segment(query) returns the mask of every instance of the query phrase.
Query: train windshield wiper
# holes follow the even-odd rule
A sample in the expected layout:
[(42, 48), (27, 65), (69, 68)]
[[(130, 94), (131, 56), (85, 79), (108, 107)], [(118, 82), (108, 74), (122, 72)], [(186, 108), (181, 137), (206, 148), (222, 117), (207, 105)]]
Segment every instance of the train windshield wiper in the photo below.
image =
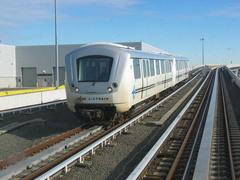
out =
[(98, 81), (103, 77), (104, 73), (102, 72), (97, 79), (98, 80), (95, 80), (92, 84), (93, 87), (97, 81)]

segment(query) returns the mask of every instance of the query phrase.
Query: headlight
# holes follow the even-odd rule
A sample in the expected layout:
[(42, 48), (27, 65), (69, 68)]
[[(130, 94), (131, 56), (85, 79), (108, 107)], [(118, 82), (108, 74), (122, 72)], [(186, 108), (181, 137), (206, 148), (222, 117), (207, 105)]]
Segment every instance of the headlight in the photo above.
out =
[(110, 87), (108, 87), (107, 90), (107, 92), (110, 92), (108, 93), (112, 92), (112, 88)]
[(81, 90), (77, 87), (75, 87), (74, 90), (75, 92), (79, 92)]

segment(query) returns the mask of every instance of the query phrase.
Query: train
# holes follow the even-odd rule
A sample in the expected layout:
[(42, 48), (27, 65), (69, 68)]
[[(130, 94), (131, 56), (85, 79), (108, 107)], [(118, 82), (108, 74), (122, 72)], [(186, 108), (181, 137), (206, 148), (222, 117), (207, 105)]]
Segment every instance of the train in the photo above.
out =
[(187, 79), (189, 74), (189, 60), (185, 57), (177, 55), (159, 53), (157, 52), (145, 52), (131, 47), (113, 43), (92, 43), (84, 45), (77, 49), (67, 54), (65, 58), (66, 80), (66, 92), (68, 108), (82, 120), (88, 123), (111, 123), (125, 119), (141, 107), (152, 101), (161, 97), (162, 93), (168, 89), (173, 87)]

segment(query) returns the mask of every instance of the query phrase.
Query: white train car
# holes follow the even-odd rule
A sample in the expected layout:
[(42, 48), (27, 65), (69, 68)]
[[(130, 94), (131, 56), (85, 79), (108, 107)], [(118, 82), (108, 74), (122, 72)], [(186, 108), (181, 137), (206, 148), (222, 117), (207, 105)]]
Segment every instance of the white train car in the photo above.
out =
[(133, 48), (117, 44), (107, 43), (96, 43), (86, 45), (68, 54), (65, 59), (66, 71), (66, 86), (67, 102), (69, 109), (82, 119), (93, 121), (105, 121), (121, 115), (127, 116), (130, 112), (137, 108), (151, 99), (159, 97), (161, 92), (188, 78), (188, 60), (184, 57), (145, 52), (136, 50)]

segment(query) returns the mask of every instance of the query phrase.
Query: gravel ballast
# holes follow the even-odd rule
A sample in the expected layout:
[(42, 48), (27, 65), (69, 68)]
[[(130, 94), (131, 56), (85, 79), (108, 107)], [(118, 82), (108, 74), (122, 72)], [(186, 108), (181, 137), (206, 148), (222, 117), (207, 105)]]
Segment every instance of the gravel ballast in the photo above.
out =
[(92, 179), (90, 180), (109, 179), (126, 179), (128, 175), (132, 172), (135, 166), (140, 162), (141, 158), (145, 156), (156, 140), (156, 136), (153, 136), (153, 133), (157, 135), (162, 132), (158, 131), (162, 128), (155, 126), (150, 126), (140, 123), (129, 129), (129, 133), (118, 136), (113, 142), (113, 146), (107, 146), (102, 149), (97, 150), (96, 153), (87, 159), (87, 161), (92, 161), (92, 166), (88, 167), (83, 167), (76, 165), (71, 168), (73, 169), (61, 178), (63, 180), (74, 179), (83, 180)]
[(31, 113), (27, 115), (25, 114), (16, 115), (4, 118), (4, 120), (0, 121), (0, 127), (2, 127), (15, 122), (23, 122), (39, 118), (46, 120), (46, 124), (44, 123), (35, 123), (20, 127), (9, 132), (5, 134), (0, 135), (0, 160), (3, 160), (9, 157), (17, 154), (25, 150), (44, 142), (65, 132), (72, 129), (76, 128), (82, 124), (77, 117), (70, 112), (66, 106), (58, 107), (54, 110), (43, 109), (43, 110)]

